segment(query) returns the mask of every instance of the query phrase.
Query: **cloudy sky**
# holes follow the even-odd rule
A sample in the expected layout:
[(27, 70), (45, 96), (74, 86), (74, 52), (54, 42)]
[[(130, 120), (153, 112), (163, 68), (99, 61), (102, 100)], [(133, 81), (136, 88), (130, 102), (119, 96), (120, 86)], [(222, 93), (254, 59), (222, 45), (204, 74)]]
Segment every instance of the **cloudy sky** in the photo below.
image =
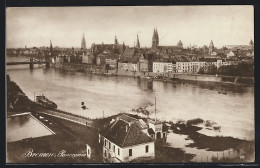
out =
[(254, 27), (253, 6), (230, 6), (173, 6), (141, 7), (39, 7), (7, 8), (6, 13), (6, 47), (30, 47), (48, 46), (51, 39), (54, 46), (67, 47), (80, 47), (82, 36), (84, 32), (88, 49), (92, 43), (113, 43), (115, 34), (121, 44), (123, 41), (128, 45), (133, 46), (138, 32), (141, 47), (151, 47), (153, 29), (157, 26), (160, 40), (160, 45), (176, 45), (179, 40), (183, 41), (184, 47), (195, 44), (199, 46), (208, 45), (212, 39), (215, 46), (220, 48), (224, 45), (239, 44), (243, 44), (247, 45), (252, 38), (254, 41)]

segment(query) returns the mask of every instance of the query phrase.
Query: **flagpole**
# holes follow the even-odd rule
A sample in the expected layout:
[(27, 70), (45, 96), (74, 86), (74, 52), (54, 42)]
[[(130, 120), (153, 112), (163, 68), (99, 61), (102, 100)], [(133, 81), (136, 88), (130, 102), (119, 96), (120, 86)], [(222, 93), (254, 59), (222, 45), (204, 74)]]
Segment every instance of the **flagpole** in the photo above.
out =
[(156, 95), (155, 98), (155, 122), (157, 120), (156, 115)]

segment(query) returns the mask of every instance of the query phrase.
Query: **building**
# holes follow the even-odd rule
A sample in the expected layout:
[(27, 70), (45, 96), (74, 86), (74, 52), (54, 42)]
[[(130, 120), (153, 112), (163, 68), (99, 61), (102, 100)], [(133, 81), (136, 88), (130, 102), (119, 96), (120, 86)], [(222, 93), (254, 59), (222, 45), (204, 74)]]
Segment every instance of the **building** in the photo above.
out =
[(152, 50), (155, 51), (157, 52), (155, 53), (163, 53), (165, 55), (171, 55), (182, 52), (183, 48), (183, 44), (180, 40), (177, 44), (177, 46), (159, 46), (159, 35), (157, 29), (154, 29), (154, 32), (152, 38)]
[(251, 38), (249, 45), (250, 46), (250, 50), (253, 50), (254, 52), (254, 43)]
[(165, 144), (166, 143), (167, 135), (167, 129), (166, 124), (165, 126), (162, 122), (155, 120), (156, 121), (152, 120), (149, 120), (148, 125), (149, 123), (148, 132), (148, 133), (150, 136), (151, 137), (155, 140), (157, 140), (161, 139), (165, 140)]
[(148, 60), (145, 59), (143, 54), (139, 59), (139, 71), (142, 72), (148, 72)]
[(172, 64), (171, 62), (153, 62), (153, 72), (156, 73), (171, 73), (173, 69)]
[(83, 35), (81, 43), (81, 49), (85, 50), (86, 48), (86, 43), (85, 38), (83, 33)]
[(137, 33), (137, 37), (136, 48), (140, 49), (138, 48), (140, 48), (140, 44), (138, 35)]
[(235, 55), (233, 51), (229, 51), (231, 52), (227, 53), (227, 58), (234, 57)]
[(134, 60), (130, 61), (122, 61), (118, 62), (118, 70), (123, 70), (128, 71), (135, 72), (139, 71), (140, 67), (139, 69), (139, 64), (138, 60)]
[(212, 39), (209, 45), (209, 54), (211, 55), (213, 53), (214, 49), (214, 45)]
[(157, 29), (154, 29), (152, 40), (152, 48), (154, 49), (158, 47), (159, 45), (159, 37)]
[(205, 70), (206, 72), (207, 68), (207, 64), (206, 62), (202, 62), (197, 61), (193, 62), (176, 62), (176, 72), (179, 73), (196, 73), (201, 69)]
[(183, 44), (180, 39), (177, 45), (178, 48), (183, 48)]
[[(99, 141), (103, 146), (103, 158), (105, 162), (129, 162), (133, 160), (138, 161), (147, 160), (151, 160), (155, 158), (155, 147), (154, 140), (147, 134), (148, 130), (148, 126), (143, 120), (139, 119), (139, 120), (124, 114), (120, 116), (105, 129), (100, 132), (99, 137)], [(156, 128), (159, 127), (156, 123)]]

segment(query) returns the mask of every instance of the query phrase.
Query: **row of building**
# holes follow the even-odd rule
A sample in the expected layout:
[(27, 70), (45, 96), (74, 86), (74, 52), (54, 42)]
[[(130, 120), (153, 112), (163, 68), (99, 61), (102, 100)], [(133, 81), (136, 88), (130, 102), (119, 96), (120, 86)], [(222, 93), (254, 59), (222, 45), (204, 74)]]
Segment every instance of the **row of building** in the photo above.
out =
[(210, 42), (209, 46), (204, 46), (200, 48), (193, 45), (187, 48), (183, 48), (183, 42), (179, 41), (176, 46), (159, 46), (159, 34), (156, 28), (154, 30), (152, 40), (152, 48), (142, 48), (139, 39), (138, 34), (134, 48), (124, 44), (124, 42), (120, 45), (116, 36), (113, 44), (103, 44), (105, 43), (97, 44), (93, 43), (89, 49), (86, 48), (86, 42), (84, 34), (83, 35), (81, 43), (81, 48), (65, 48), (53, 47), (50, 41), (50, 47), (31, 48), (15, 49), (7, 49), (7, 54), (11, 55), (13, 54), (35, 56), (44, 59), (51, 59), (53, 63), (58, 64), (69, 63), (84, 64), (88, 64), (108, 67), (112, 69), (131, 71), (151, 72), (162, 73), (182, 73), (197, 72), (201, 69), (207, 70), (209, 67), (214, 66), (218, 68), (221, 66), (237, 64), (240, 61), (245, 61), (252, 62), (254, 58), (254, 44), (252, 40), (250, 41), (249, 45), (228, 45), (218, 49), (214, 46), (213, 41)]

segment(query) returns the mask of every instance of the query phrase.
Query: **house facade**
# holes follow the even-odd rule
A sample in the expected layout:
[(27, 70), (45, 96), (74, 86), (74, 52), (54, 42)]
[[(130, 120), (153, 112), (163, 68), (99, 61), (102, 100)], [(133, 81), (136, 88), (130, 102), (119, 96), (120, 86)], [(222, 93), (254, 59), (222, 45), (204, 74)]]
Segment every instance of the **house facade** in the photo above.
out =
[(156, 73), (171, 73), (173, 71), (173, 67), (171, 62), (153, 62), (153, 72)]
[(114, 122), (112, 122), (108, 128), (101, 131), (99, 135), (99, 141), (103, 146), (103, 158), (105, 162), (129, 162), (135, 160), (141, 161), (142, 160), (149, 160), (154, 159), (155, 155), (155, 150), (154, 139), (149, 136), (148, 131), (148, 125), (141, 120), (136, 119), (127, 115), (123, 114), (117, 118)]

